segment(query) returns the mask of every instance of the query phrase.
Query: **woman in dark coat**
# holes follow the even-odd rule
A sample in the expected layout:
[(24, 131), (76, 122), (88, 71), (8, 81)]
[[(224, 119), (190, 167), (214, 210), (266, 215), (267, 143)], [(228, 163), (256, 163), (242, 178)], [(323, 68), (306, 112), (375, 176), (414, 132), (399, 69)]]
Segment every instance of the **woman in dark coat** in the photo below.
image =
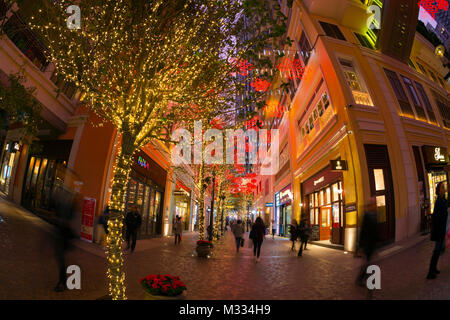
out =
[(435, 241), (435, 246), (431, 260), (428, 274), (426, 279), (435, 279), (436, 275), (441, 272), (437, 269), (437, 265), (441, 251), (445, 242), (447, 220), (448, 216), (447, 208), (448, 208), (447, 200), (445, 198), (445, 186), (443, 182), (438, 182), (436, 189), (437, 198), (434, 207), (432, 218), (431, 237), (431, 241)]
[(264, 224), (264, 223), (260, 217), (258, 217), (253, 225), (250, 233), (250, 237), (253, 241), (254, 245), (253, 247), (254, 251), (254, 257), (256, 257), (256, 262), (260, 261), (259, 260), (260, 252), (263, 240), (265, 236), (266, 228)]

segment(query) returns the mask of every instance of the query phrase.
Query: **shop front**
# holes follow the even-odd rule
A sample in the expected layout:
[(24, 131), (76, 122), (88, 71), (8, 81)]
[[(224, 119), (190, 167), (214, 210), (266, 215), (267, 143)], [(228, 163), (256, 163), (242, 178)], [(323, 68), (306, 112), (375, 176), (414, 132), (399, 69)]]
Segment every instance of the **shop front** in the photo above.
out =
[(52, 199), (52, 195), (55, 187), (64, 181), (66, 169), (72, 145), (72, 140), (55, 140), (51, 141), (40, 141), (34, 144), (30, 148), (30, 154), (27, 163), (27, 169), (24, 179), (22, 197), (22, 205), (31, 211), (48, 216), (53, 215), (54, 209), (54, 205)]
[(0, 183), (0, 190), (7, 195), (9, 194), (9, 190), (15, 162), (17, 158), (18, 152), (21, 147), (18, 141), (13, 141), (5, 143), (5, 149), (3, 153), (1, 164)]
[(191, 190), (184, 185), (181, 181), (177, 180), (175, 189), (173, 193), (175, 205), (175, 216), (181, 217), (182, 224), (183, 226), (183, 230), (188, 231), (190, 223), (191, 195)]
[(278, 235), (284, 237), (289, 237), (289, 225), (291, 224), (292, 214), (292, 202), (293, 198), (292, 196), (291, 185), (288, 185), (281, 190), (275, 194), (275, 220), (278, 225)]
[(310, 220), (311, 225), (313, 229), (313, 240), (329, 240), (330, 243), (344, 245), (344, 210), (343, 187), (343, 174), (339, 171), (333, 171), (330, 165), (316, 174), (301, 184), (302, 196), (303, 201), (302, 206), (303, 211), (301, 215)]
[(131, 173), (126, 192), (126, 201), (125, 212), (130, 211), (132, 205), (136, 205), (142, 217), (142, 225), (138, 237), (143, 238), (160, 235), (162, 234), (162, 222), (163, 214), (164, 192), (167, 172), (162, 168), (145, 153), (140, 150), (134, 157)]
[[(429, 211), (424, 214), (433, 214), (434, 204), (436, 200), (436, 187), (439, 182), (444, 182), (447, 186), (448, 180), (448, 176), (445, 168), (448, 164), (449, 160), (447, 149), (442, 147), (434, 146), (422, 146), (422, 153), (425, 166), (425, 177), (427, 185), (426, 196), (426, 207)], [(424, 219), (423, 214), (421, 219)]]

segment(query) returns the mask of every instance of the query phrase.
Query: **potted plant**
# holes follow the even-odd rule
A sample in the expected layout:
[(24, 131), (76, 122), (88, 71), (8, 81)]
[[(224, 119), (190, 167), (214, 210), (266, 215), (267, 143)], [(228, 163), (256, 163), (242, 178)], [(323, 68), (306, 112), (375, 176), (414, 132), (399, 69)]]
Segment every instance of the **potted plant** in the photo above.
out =
[(185, 291), (187, 289), (184, 283), (180, 280), (178, 276), (172, 276), (168, 274), (162, 275), (151, 274), (146, 277), (139, 280), (142, 286), (146, 293), (146, 299), (151, 300), (178, 300), (185, 299)]
[(210, 256), (211, 250), (211, 249), (213, 246), (212, 242), (205, 240), (198, 240), (197, 243), (196, 251), (198, 255), (198, 257), (208, 257), (209, 254)]

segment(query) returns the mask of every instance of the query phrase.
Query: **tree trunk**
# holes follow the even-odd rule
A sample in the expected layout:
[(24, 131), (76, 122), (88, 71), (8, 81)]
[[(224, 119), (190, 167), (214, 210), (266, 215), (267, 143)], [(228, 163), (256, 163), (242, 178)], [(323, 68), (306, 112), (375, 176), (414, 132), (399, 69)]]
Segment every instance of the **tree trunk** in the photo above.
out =
[(136, 149), (134, 138), (127, 134), (123, 134), (122, 137), (121, 149), (116, 159), (116, 164), (113, 179), (111, 200), (109, 203), (110, 207), (110, 211), (108, 223), (107, 251), (109, 290), (113, 300), (126, 300), (125, 289), (125, 274), (123, 268), (122, 245), (122, 235), (124, 215), (124, 201), (126, 188), (130, 171), (131, 171), (132, 159), (133, 154)]
[(204, 169), (203, 156), (199, 174), (200, 191), (199, 194), (199, 214), (198, 218), (199, 230), (199, 240), (204, 240), (205, 230), (204, 225), (205, 221), (204, 214), (204, 195), (205, 191), (204, 184), (203, 178), (204, 180)]

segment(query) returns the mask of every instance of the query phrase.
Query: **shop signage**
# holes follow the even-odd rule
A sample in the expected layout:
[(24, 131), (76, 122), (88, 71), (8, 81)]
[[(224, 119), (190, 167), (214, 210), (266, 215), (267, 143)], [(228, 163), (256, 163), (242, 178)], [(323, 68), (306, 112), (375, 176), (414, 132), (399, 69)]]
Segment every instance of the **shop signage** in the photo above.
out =
[(139, 165), (147, 170), (150, 170), (150, 167), (148, 162), (140, 156), (137, 158), (137, 162)]
[(351, 204), (347, 204), (345, 207), (345, 211), (346, 213), (348, 212), (352, 212), (357, 211), (356, 208), (356, 203), (349, 203)]
[(280, 204), (284, 204), (289, 202), (293, 199), (293, 195), (292, 194), (290, 185), (280, 191), (279, 196), (280, 200)]
[(315, 186), (320, 183), (324, 182), (324, 176), (320, 177), (319, 179), (315, 180), (314, 181), (314, 186)]
[(146, 178), (149, 179), (161, 188), (165, 188), (167, 174), (166, 170), (159, 165), (144, 152), (141, 149), (134, 157), (132, 168), (131, 177), (135, 176), (135, 178), (137, 173), (143, 177), (139, 177), (141, 180)]
[(275, 204), (278, 208), (280, 205), (280, 193), (276, 193), (275, 196)]
[(446, 148), (435, 146), (423, 146), (422, 148), (424, 159), (426, 165), (446, 165), (449, 161), (448, 153)]
[(273, 203), (266, 203), (265, 206), (268, 207), (273, 207)]
[(301, 186), (302, 196), (307, 195), (319, 190), (324, 187), (330, 184), (334, 183), (338, 181), (342, 181), (343, 177), (342, 171), (337, 171), (331, 170), (331, 166), (327, 166), (327, 167), (317, 173), (302, 183)]
[(348, 170), (347, 161), (345, 160), (330, 160), (331, 170), (336, 171), (346, 171)]
[(92, 242), (93, 238), (93, 227), (95, 211), (96, 199), (92, 198), (89, 198), (85, 197), (83, 201), (82, 213), (81, 230), (81, 239), (91, 242)]

